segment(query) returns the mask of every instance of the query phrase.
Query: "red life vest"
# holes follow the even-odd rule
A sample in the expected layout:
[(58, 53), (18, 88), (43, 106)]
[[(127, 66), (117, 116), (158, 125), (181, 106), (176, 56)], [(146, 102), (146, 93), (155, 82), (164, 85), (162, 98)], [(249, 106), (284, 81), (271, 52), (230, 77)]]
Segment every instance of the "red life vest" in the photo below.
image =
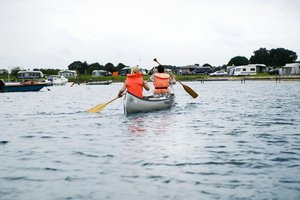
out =
[(154, 94), (161, 93), (165, 93), (169, 92), (168, 86), (169, 88), (170, 84), (170, 75), (165, 73), (155, 73), (154, 76), (154, 83), (153, 83), (155, 88), (154, 90)]
[(128, 74), (126, 75), (127, 77), (125, 82), (128, 93), (129, 92), (138, 97), (143, 98), (143, 80), (141, 72), (136, 74)]

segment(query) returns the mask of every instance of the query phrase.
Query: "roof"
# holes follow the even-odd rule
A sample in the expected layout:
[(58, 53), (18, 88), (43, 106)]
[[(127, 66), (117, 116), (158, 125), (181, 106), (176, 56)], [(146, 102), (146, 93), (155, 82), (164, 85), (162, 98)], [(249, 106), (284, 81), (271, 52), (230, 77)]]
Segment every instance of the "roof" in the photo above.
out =
[(288, 63), (284, 66), (282, 67), (287, 68), (291, 68), (296, 67), (300, 67), (300, 63)]
[(61, 70), (60, 73), (68, 72), (71, 73), (78, 73), (74, 70)]
[(94, 70), (91, 72), (109, 72), (106, 70)]

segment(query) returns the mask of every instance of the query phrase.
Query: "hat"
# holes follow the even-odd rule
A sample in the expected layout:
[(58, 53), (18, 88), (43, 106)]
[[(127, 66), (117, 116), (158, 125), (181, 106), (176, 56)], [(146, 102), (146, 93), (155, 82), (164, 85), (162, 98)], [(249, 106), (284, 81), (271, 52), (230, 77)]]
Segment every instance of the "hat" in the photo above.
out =
[(138, 73), (140, 71), (138, 67), (139, 66), (135, 66), (131, 68), (131, 73)]

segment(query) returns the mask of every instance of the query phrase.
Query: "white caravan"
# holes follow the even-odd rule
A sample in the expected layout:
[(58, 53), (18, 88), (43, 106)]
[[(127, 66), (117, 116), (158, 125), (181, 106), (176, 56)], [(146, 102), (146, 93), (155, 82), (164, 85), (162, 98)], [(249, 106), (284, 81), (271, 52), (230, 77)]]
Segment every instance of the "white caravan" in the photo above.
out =
[(256, 75), (257, 72), (264, 72), (266, 69), (266, 65), (262, 64), (247, 64), (249, 65), (239, 66), (235, 67), (234, 70), (233, 75), (235, 76), (252, 75)]
[(283, 72), (282, 74), (290, 75), (293, 74), (300, 74), (300, 63), (289, 63), (284, 66), (283, 67)]

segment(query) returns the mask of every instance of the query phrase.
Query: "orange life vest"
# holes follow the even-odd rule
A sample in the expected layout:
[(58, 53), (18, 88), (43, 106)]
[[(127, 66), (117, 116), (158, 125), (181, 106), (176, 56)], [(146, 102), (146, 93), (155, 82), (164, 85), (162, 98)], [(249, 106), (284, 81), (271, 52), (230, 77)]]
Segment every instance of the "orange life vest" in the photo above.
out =
[(128, 74), (126, 75), (127, 77), (125, 82), (128, 93), (129, 92), (138, 97), (143, 98), (143, 80), (141, 72), (136, 74)]
[(155, 73), (154, 76), (154, 83), (153, 83), (155, 88), (154, 90), (154, 94), (161, 93), (165, 93), (169, 92), (168, 86), (169, 88), (170, 84), (170, 75), (165, 73)]

